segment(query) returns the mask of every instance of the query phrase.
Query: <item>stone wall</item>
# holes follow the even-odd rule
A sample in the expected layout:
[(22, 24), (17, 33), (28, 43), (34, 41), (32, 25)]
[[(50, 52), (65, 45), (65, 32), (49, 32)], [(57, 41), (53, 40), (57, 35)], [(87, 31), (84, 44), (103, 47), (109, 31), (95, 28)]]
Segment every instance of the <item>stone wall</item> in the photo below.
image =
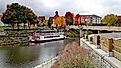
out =
[(115, 57), (120, 60), (121, 60), (121, 40), (114, 40), (116, 39), (113, 40), (114, 44), (113, 42), (114, 50), (113, 48), (114, 53), (114, 57)]
[(13, 31), (14, 30), (6, 30), (8, 31), (4, 31), (7, 37), (8, 36), (28, 36), (33, 35), (31, 34), (37, 30), (19, 30), (21, 31), (17, 30)]
[(103, 36), (101, 36), (100, 43), (101, 41), (100, 46), (101, 44), (101, 49), (105, 51), (106, 52), (108, 52), (108, 47), (109, 43), (107, 42), (109, 42), (107, 37)]
[(1, 35), (0, 36), (0, 45), (4, 46), (5, 45), (28, 45), (28, 40), (29, 42), (28, 36), (32, 35), (34, 31), (35, 32), (37, 30), (18, 30), (20, 31), (16, 30), (6, 30), (1, 33), (5, 33)]
[(21, 37), (16, 37), (18, 36), (14, 37), (16, 36), (12, 37), (4, 36), (0, 36), (0, 44), (1, 46), (10, 45), (27, 45), (28, 43), (28, 37), (25, 36)]
[[(113, 55), (114, 57), (120, 60), (121, 60), (121, 44), (120, 33), (118, 33), (120, 34), (116, 33), (109, 34), (111, 33), (107, 34), (100, 34), (100, 45), (102, 50), (108, 53), (109, 51), (109, 39), (112, 38), (113, 39), (113, 43), (112, 46), (113, 44), (113, 49), (112, 49), (114, 54)], [(92, 35), (93, 37), (93, 43), (95, 46), (97, 42), (97, 38), (98, 34), (94, 35)], [(119, 37), (119, 38), (118, 39), (118, 37)]]

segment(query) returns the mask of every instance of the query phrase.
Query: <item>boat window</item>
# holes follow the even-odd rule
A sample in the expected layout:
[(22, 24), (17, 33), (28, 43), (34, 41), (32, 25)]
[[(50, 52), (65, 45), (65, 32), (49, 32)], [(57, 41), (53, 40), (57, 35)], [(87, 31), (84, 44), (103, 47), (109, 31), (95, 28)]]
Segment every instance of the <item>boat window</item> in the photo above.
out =
[(38, 30), (40, 31), (36, 31), (36, 33), (57, 33), (57, 30)]

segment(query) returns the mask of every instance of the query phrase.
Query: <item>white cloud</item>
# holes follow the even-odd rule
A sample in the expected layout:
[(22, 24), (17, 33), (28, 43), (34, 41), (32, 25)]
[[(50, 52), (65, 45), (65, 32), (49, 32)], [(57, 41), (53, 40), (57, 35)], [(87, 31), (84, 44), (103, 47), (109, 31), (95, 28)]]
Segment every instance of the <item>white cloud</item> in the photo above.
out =
[(14, 1), (20, 2), (22, 4), (26, 5), (30, 7), (39, 15), (49, 15), (47, 16), (55, 14), (54, 13), (54, 11), (58, 10), (62, 16), (66, 11), (71, 11), (75, 13), (80, 13), (80, 14), (84, 13), (91, 14), (96, 14), (102, 16), (108, 13), (115, 13), (119, 15), (121, 14), (121, 8), (120, 10), (121, 6), (121, 0), (109, 0), (111, 1), (107, 0), (0, 0), (0, 12), (3, 12), (4, 9), (2, 8), (6, 5), (4, 4), (10, 3)]

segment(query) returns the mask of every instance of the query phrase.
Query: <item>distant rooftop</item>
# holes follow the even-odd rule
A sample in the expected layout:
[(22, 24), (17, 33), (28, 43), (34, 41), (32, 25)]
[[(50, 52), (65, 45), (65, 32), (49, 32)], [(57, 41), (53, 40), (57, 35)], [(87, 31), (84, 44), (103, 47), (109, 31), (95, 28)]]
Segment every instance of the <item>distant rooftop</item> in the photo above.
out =
[(103, 18), (99, 16), (94, 14), (80, 14), (80, 16), (93, 16), (101, 18)]

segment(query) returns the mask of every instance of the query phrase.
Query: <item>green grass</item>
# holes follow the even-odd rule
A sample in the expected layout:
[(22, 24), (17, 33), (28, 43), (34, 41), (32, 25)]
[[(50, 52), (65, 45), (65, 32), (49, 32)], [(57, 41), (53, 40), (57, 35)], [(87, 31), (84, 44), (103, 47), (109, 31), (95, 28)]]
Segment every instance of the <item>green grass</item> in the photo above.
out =
[[(9, 29), (13, 29), (12, 26), (0, 26), (0, 30)], [(24, 29), (24, 26), (19, 26), (19, 29)], [(29, 28), (28, 26), (25, 26), (25, 29), (29, 29)], [(15, 25), (14, 29), (18, 29), (17, 25), (16, 27)], [(30, 29), (34, 29), (35, 28), (30, 28)]]

